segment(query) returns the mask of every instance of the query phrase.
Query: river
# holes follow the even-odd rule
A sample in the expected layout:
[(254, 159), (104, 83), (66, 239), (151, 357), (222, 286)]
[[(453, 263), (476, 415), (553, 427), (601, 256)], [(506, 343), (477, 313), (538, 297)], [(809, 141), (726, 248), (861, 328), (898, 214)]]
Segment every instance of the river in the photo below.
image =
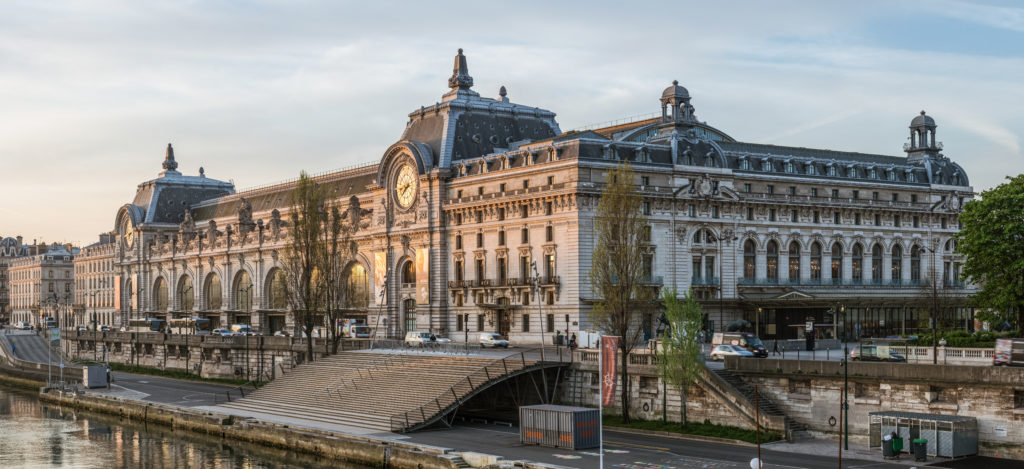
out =
[(303, 454), (224, 439), (214, 436), (172, 429), (161, 425), (137, 424), (106, 415), (64, 408), (42, 403), (34, 393), (0, 386), (0, 468), (17, 468), (324, 468), (365, 469), (365, 466), (330, 461)]

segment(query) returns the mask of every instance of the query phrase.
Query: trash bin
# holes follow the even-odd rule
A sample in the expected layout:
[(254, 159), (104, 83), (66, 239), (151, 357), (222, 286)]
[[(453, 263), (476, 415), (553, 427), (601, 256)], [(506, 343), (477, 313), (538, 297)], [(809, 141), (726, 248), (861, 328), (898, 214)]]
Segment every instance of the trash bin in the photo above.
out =
[(893, 452), (896, 458), (899, 459), (899, 454), (903, 451), (904, 445), (904, 438), (897, 436), (893, 436), (892, 446)]
[(884, 459), (893, 459), (895, 456), (893, 449), (892, 435), (885, 435), (882, 442), (881, 446)]
[(912, 440), (912, 448), (914, 455), (915, 461), (926, 461), (927, 439), (920, 438)]

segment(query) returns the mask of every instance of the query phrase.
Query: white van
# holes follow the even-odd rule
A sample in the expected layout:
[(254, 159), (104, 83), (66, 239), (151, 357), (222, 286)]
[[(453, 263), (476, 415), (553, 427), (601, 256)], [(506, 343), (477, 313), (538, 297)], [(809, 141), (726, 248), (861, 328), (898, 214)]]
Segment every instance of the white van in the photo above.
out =
[(509, 345), (506, 339), (505, 339), (499, 334), (491, 332), (481, 332), (479, 335), (479, 343), (481, 347), (490, 347), (495, 348), (499, 347), (508, 348)]
[(414, 332), (407, 332), (405, 339), (405, 345), (412, 347), (420, 347), (431, 343), (431, 333), (424, 331), (416, 331)]

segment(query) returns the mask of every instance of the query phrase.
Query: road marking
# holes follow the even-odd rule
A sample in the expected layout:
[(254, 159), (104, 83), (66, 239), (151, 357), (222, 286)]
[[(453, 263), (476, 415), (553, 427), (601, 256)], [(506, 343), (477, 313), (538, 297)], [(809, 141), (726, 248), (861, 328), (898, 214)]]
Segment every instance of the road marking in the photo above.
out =
[(652, 450), (659, 451), (670, 451), (669, 448), (644, 445), (630, 443), (609, 441), (605, 440), (605, 445), (614, 445), (639, 448)]

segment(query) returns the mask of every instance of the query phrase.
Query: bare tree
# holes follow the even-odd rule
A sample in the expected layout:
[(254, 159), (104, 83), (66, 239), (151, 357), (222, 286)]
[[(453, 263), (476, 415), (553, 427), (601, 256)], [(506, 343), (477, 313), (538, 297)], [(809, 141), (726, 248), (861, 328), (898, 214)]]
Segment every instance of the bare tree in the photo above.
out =
[(351, 226), (345, 222), (337, 206), (332, 206), (329, 211), (324, 211), (322, 218), (324, 225), (321, 235), (325, 250), (324, 254), (319, 263), (319, 270), (323, 273), (325, 292), (325, 312), (329, 330), (328, 335), (332, 344), (332, 353), (336, 353), (340, 344), (341, 337), (338, 333), (337, 325), (348, 305), (348, 298), (346, 286), (345, 269), (354, 256), (357, 249), (351, 239)]
[(649, 311), (657, 292), (651, 285), (650, 259), (644, 249), (649, 235), (649, 228), (642, 210), (642, 199), (634, 183), (635, 176), (628, 162), (622, 162), (607, 173), (607, 180), (595, 214), (595, 243), (589, 277), (597, 300), (590, 314), (595, 324), (608, 334), (620, 337), (619, 344), (621, 371), (621, 403), (623, 420), (629, 421), (630, 384), (628, 370), (628, 355), (643, 341), (642, 321)]
[(325, 254), (324, 220), (325, 214), (325, 196), (321, 187), (303, 171), (290, 196), (291, 216), (291, 233), (284, 257), (285, 289), (295, 322), (305, 334), (307, 341), (307, 360), (313, 360), (313, 331), (316, 324), (317, 314), (324, 302), (325, 289), (323, 276), (320, 270)]

